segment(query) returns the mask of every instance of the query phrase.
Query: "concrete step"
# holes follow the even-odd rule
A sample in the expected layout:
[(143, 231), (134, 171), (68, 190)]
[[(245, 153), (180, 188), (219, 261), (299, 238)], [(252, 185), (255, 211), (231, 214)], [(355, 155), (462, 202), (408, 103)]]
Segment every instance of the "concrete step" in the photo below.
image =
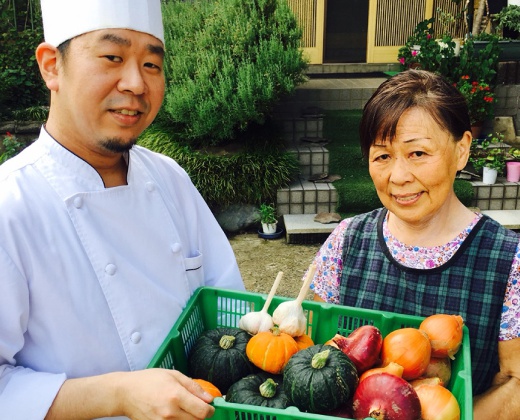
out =
[[(314, 221), (315, 214), (305, 214), (299, 215), (287, 214), (283, 216), (285, 228), (286, 240), (287, 244), (300, 244), (323, 243), (334, 229), (338, 226), (339, 223), (322, 224)], [(482, 213), (487, 215), (509, 229), (516, 230), (520, 230), (520, 210), (483, 210)]]
[(299, 215), (291, 214), (285, 214), (283, 217), (286, 235), (286, 242), (293, 244), (300, 244), (323, 243), (338, 224), (336, 223), (325, 224), (313, 221), (316, 214), (303, 214)]
[(520, 210), (482, 210), (481, 212), (486, 215), (487, 215), (498, 222), (505, 227), (509, 229), (516, 230), (520, 229)]
[(367, 101), (373, 93), (386, 78), (378, 77), (371, 78), (337, 79), (332, 78), (316, 79), (310, 79), (301, 85), (297, 87), (293, 94), (282, 99), (275, 108), (274, 114), (284, 117), (288, 116), (299, 117), (303, 109), (311, 107), (317, 107), (326, 110), (362, 109)]
[(335, 63), (331, 64), (327, 63), (323, 64), (310, 64), (307, 70), (307, 74), (314, 74), (312, 75), (321, 74), (327, 75), (334, 74), (342, 74), (346, 75), (351, 74), (357, 75), (364, 74), (368, 75), (371, 73), (375, 73), (398, 72), (400, 69), (400, 64), (397, 62), (393, 63)]

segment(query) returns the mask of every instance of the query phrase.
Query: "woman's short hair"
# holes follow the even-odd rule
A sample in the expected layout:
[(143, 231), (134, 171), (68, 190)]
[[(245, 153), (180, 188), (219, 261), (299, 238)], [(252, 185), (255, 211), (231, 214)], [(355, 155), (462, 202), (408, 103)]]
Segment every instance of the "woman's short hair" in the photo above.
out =
[(365, 105), (360, 126), (360, 140), (363, 156), (367, 158), (371, 146), (378, 137), (391, 142), (395, 136), (397, 123), (404, 112), (412, 108), (419, 108), (425, 111), (442, 127), (451, 134), (455, 141), (460, 141), (465, 131), (470, 131), (470, 120), (467, 104), (463, 95), (445, 77), (423, 70), (406, 70), (383, 82)]

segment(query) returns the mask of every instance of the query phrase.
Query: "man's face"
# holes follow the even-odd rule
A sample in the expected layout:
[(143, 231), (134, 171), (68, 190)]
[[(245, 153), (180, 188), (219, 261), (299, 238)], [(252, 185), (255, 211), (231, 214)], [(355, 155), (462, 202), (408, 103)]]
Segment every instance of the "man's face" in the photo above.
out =
[(58, 86), (52, 97), (51, 104), (51, 117), (48, 123), (48, 130), (57, 140), (70, 150), (82, 157), (92, 153), (103, 155), (127, 150), (135, 143), (137, 138), (153, 120), (158, 112), (164, 96), (163, 49), (162, 43), (153, 36), (136, 31), (120, 29), (97, 30), (72, 39), (64, 61), (58, 55)]

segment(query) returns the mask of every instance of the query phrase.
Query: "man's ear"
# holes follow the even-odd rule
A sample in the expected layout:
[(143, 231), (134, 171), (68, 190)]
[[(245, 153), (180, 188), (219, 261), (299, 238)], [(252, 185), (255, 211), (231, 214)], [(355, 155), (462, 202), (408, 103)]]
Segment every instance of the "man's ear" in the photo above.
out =
[(46, 84), (47, 88), (52, 91), (57, 91), (59, 86), (58, 81), (58, 71), (57, 60), (59, 52), (58, 52), (57, 48), (48, 43), (44, 42), (39, 45), (36, 50), (36, 57), (41, 75)]

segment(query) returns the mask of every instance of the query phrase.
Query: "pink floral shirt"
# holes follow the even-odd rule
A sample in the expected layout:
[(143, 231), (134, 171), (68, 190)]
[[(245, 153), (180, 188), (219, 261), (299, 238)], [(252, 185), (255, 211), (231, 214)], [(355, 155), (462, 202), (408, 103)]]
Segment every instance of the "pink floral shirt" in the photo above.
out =
[[(339, 304), (339, 288), (342, 271), (342, 253), (345, 231), (352, 220), (348, 218), (343, 220), (334, 230), (319, 250), (314, 260), (317, 266), (316, 272), (311, 289), (321, 298), (327, 302)], [(454, 255), (475, 225), (483, 215), (477, 213), (475, 218), (460, 234), (447, 244), (430, 248), (405, 245), (392, 236), (385, 220), (383, 224), (383, 232), (386, 243), (394, 259), (406, 267), (421, 269), (431, 269), (443, 265)], [(505, 295), (500, 327), (499, 340), (507, 340), (520, 337), (520, 242), (519, 244), (512, 265)]]

